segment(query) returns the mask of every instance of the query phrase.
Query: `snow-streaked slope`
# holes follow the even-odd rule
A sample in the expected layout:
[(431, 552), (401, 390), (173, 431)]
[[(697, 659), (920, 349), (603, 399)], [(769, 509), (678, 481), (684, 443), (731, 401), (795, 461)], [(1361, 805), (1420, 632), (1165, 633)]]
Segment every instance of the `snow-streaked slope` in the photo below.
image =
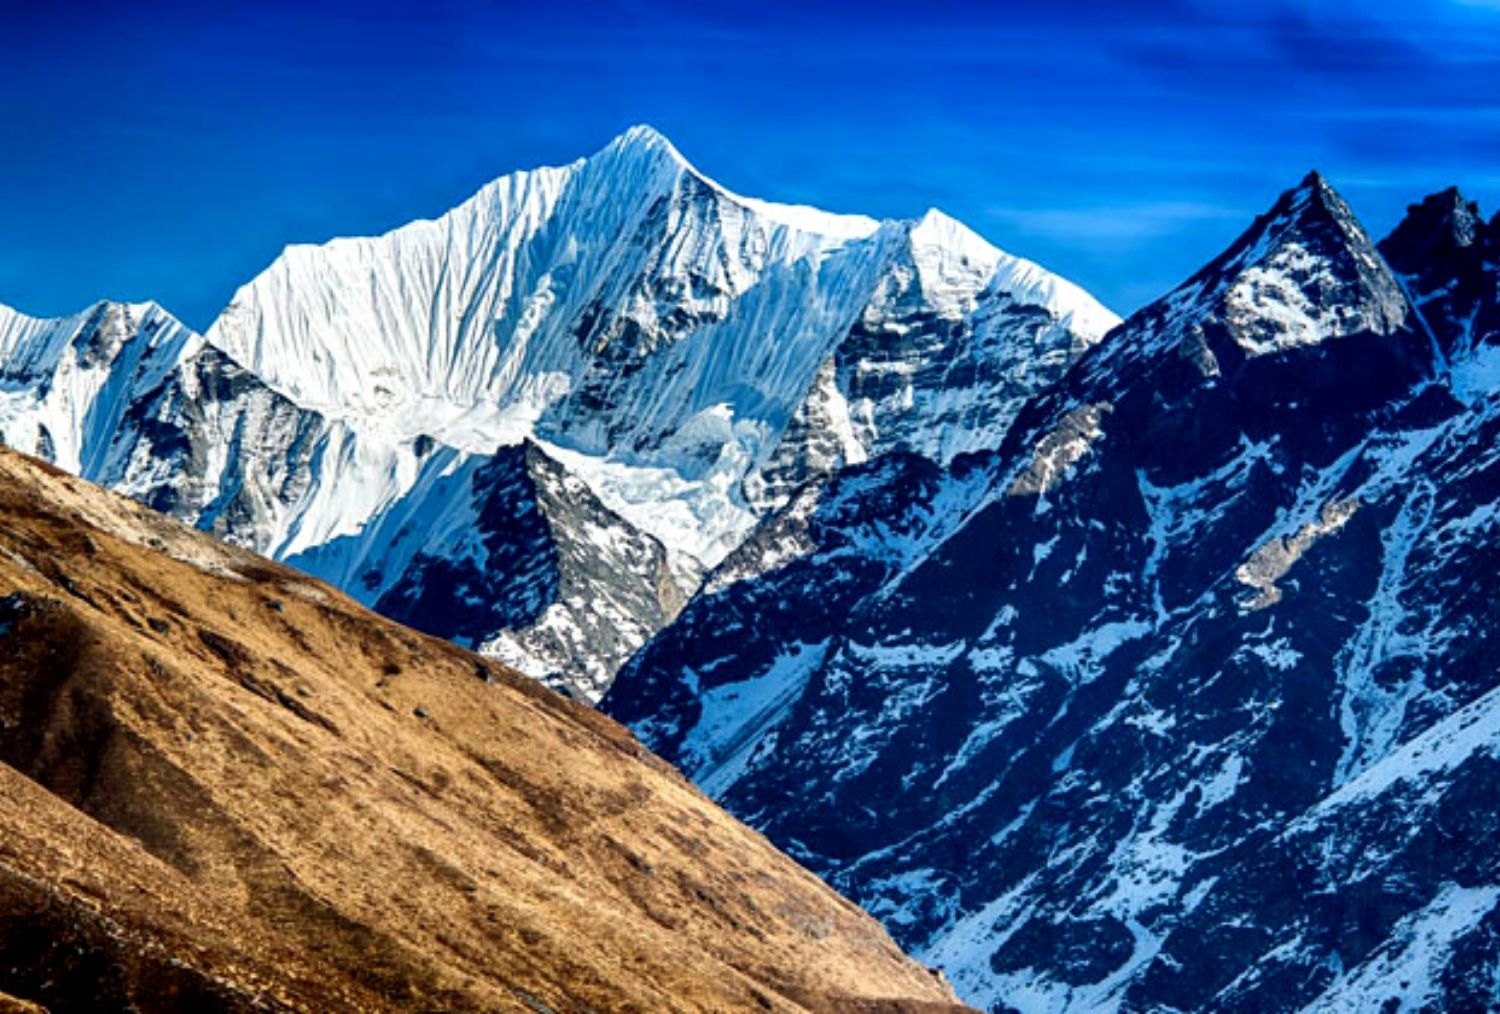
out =
[(7, 445), (32, 453), (242, 544), (280, 556), (359, 533), (370, 516), (409, 488), (423, 461), (438, 449), (434, 441), (402, 440), (375, 429), (368, 432), (295, 404), (153, 304), (102, 303), (75, 317), (39, 321), (0, 307), (1, 436)]
[[(812, 503), (799, 495), (708, 579), (706, 591), (624, 669), (602, 704), (734, 810), (882, 919), (923, 960), (943, 967), (966, 1000), (997, 1011), (1395, 1009), (1488, 1009), (1500, 987), (1500, 814), (1494, 725), (1497, 525), (1500, 520), (1500, 401), (1483, 365), (1497, 336), (1475, 343), (1465, 330), (1499, 306), (1492, 237), (1440, 243), (1472, 277), (1467, 301), (1454, 298), (1453, 272), (1387, 264), (1341, 199), (1314, 175), (1286, 194), (1219, 258), (1087, 352), (1062, 380), (1022, 404), (998, 449), (916, 477), (878, 462), (839, 473)], [(1406, 236), (1395, 253), (1432, 249), (1431, 235)], [(1450, 310), (1433, 322), (1418, 306)]]
[[(705, 409), (724, 403), (736, 419), (766, 414), (759, 402), (784, 403), (799, 395), (799, 353), (807, 344), (827, 345), (858, 308), (856, 295), (885, 245), (876, 222), (832, 216), (760, 215), (694, 171), (662, 136), (637, 127), (586, 161), (501, 178), (443, 217), (410, 225), (378, 238), (337, 240), (319, 247), (294, 247), (238, 293), (208, 338), (303, 405), (461, 444), (460, 436), (478, 436), (478, 450), (509, 441), (504, 419), (529, 429), (551, 409), (540, 436), (565, 432), (584, 450), (651, 449)], [(653, 354), (687, 343), (670, 361), (674, 370), (691, 371), (664, 390)], [(455, 435), (455, 420), (479, 412), (469, 429)], [(855, 257), (834, 257), (838, 251), (864, 238)], [(807, 223), (835, 226), (829, 235), (804, 229)], [(610, 406), (583, 404), (612, 394)], [(647, 376), (619, 376), (644, 365)], [(718, 328), (734, 307), (736, 321)]]
[(349, 590), (355, 597), (405, 622), (496, 654), (541, 680), (585, 699), (596, 699), (620, 664), (678, 610), (697, 584), (698, 566), (604, 508), (581, 481), (529, 443), (480, 454), (300, 407), (154, 307), (101, 304), (82, 315), (44, 322), (5, 311), (6, 371), (0, 434), (7, 444), (41, 456), (227, 539), (273, 554)]
[(88, 473), (102, 468), (111, 438), (130, 406), (196, 350), (201, 340), (157, 305), (102, 302), (77, 315), (56, 319), (33, 318), (0, 305), (0, 439), (7, 445), (47, 458), (68, 471)]

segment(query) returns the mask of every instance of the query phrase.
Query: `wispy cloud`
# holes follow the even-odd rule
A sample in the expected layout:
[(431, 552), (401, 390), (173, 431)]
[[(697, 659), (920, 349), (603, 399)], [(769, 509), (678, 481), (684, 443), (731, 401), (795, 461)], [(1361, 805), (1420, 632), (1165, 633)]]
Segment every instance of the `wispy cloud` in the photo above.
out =
[(1021, 233), (1061, 242), (1139, 243), (1171, 236), (1209, 223), (1244, 222), (1244, 209), (1189, 201), (1156, 201), (1136, 204), (1099, 204), (1073, 207), (1051, 208), (988, 206), (984, 212), (988, 219)]

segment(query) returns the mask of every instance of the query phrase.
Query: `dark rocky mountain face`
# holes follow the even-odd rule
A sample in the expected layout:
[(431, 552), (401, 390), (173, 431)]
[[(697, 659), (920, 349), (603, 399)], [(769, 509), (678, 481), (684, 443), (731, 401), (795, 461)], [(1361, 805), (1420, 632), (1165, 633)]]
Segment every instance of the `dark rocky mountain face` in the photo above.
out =
[[(540, 502), (540, 491), (532, 469), (534, 455), (520, 446), (505, 450), (473, 469), (464, 481), (439, 491), (443, 500), (468, 502), (470, 540), (465, 552), (434, 553), (423, 543), (402, 572), (376, 602), (376, 610), (392, 619), (445, 638), (472, 645), (496, 629), (533, 624), (560, 590), (559, 556), (551, 527)], [(433, 530), (404, 523), (396, 536), (428, 542)], [(370, 585), (379, 586), (386, 576), (371, 571), (366, 579)]]
[(597, 700), (615, 671), (652, 633), (669, 623), (697, 585), (698, 575), (674, 564), (664, 546), (606, 508), (582, 481), (529, 441), (477, 461), (451, 481), (426, 489), (426, 502), (400, 505), (394, 517), (376, 523), (395, 530), (391, 545), (407, 544), (381, 558), (407, 560), (398, 577), (371, 573), (368, 584), (388, 587), (374, 604), (378, 612), (429, 633), (487, 650), (554, 688), (586, 700)]
[(1428, 197), (1409, 208), (1407, 217), (1380, 245), (1380, 250), (1394, 270), (1403, 275), (1414, 299), (1448, 356), (1458, 356), (1500, 338), (1500, 319), (1497, 315), (1497, 264), (1500, 259), (1500, 218), (1488, 225), (1481, 219), (1478, 207), (1453, 188)]
[(273, 391), (218, 350), (204, 346), (163, 372), (159, 380), (134, 397), (122, 398), (123, 415), (116, 426), (104, 429), (92, 466), (81, 471), (103, 484), (129, 489), (138, 500), (163, 513), (194, 518), (199, 527), (229, 541), (251, 544), (284, 508), (284, 504), (304, 496), (317, 480), (329, 422), (317, 413), (302, 409)]
[(809, 486), (706, 579), (703, 591), (690, 602), (679, 618), (630, 661), (629, 675), (603, 704), (712, 792), (756, 749), (794, 703), (809, 668), (823, 662), (823, 649), (859, 608), (908, 567), (938, 532), (949, 530), (978, 499), (991, 476), (983, 459), (965, 458), (946, 471), (921, 456), (896, 453), (845, 471), (832, 484)]
[(1377, 251), (1342, 200), (1316, 175), (1285, 195), (1227, 251), (1174, 292), (1128, 320), (1020, 412), (997, 453), (960, 458), (950, 470), (896, 461), (848, 471), (792, 504), (708, 579), (708, 590), (626, 667), (603, 704), (734, 811), (880, 917), (922, 959), (945, 968), (967, 1000), (998, 1010), (1297, 1009), (1488, 1008), (1500, 987), (1500, 810), (1493, 801), (1500, 737), (1499, 652), (1485, 635), (1500, 619), (1493, 583), (1500, 498), (1500, 421), (1481, 323), (1500, 310), (1486, 254), (1489, 227), (1455, 194), (1425, 200)]

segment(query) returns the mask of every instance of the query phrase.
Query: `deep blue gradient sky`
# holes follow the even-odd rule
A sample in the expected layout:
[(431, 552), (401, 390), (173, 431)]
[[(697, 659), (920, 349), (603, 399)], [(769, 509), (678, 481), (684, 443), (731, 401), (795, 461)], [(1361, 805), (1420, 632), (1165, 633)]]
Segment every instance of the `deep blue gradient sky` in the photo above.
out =
[(286, 243), (377, 232), (448, 209), (489, 179), (514, 169), (572, 161), (636, 121), (657, 125), (707, 174), (746, 194), (895, 218), (940, 206), (999, 245), (1070, 276), (1123, 314), (1178, 283), (1313, 166), (1324, 171), (1377, 233), (1392, 226), (1408, 201), (1455, 182), (1492, 212), (1500, 199), (1500, 0), (1213, 2), (979, 4), (934, 0), (714, 4), (689, 0), (617, 0), (524, 5), (471, 0), (201, 3), (0, 0), (0, 301), (39, 315), (72, 312), (99, 298), (156, 299), (199, 329)]

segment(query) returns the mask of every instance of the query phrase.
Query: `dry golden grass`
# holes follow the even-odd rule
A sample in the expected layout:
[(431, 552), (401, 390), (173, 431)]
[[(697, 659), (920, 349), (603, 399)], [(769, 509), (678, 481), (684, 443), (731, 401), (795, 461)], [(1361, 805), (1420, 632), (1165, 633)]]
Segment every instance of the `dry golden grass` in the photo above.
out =
[(21, 1000), (0, 992), (0, 1014), (42, 1014), (46, 1009), (30, 1002)]
[(113, 1009), (135, 1002), (142, 1010), (679, 1011), (937, 1011), (960, 1009), (942, 982), (903, 956), (875, 922), (712, 804), (613, 722), (474, 655), (382, 620), (321, 583), (183, 528), (135, 505), (10, 452), (0, 452), (0, 599), (0, 688), (0, 995), (0, 1013), (23, 997), (58, 1011)]

